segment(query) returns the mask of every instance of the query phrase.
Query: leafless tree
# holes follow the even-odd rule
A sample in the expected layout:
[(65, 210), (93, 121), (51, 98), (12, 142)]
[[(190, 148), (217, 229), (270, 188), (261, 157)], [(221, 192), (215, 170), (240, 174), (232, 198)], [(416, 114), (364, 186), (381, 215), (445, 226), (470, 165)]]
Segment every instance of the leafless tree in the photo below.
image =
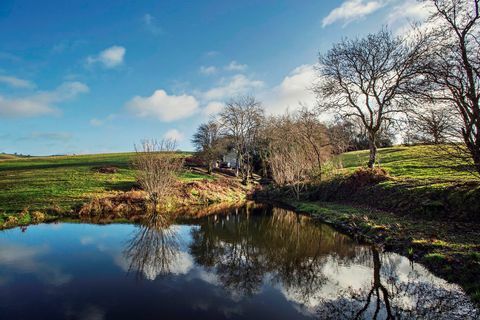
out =
[(455, 124), (457, 123), (455, 114), (451, 108), (445, 107), (428, 106), (428, 107), (417, 109), (413, 112), (409, 113), (407, 120), (412, 142), (427, 143), (437, 145), (444, 144), (450, 141), (453, 141), (459, 137), (455, 129)]
[(314, 179), (322, 177), (322, 164), (331, 157), (331, 148), (325, 126), (319, 121), (316, 114), (306, 109), (304, 109), (294, 114), (287, 114), (269, 119), (267, 124), (268, 146), (268, 162), (270, 167), (273, 180), (278, 186), (289, 186), (298, 199), (306, 183), (310, 182)]
[(192, 142), (201, 158), (207, 163), (208, 169), (208, 173), (211, 174), (214, 164), (220, 157), (225, 148), (222, 137), (221, 130), (219, 123), (213, 120), (208, 122), (200, 125), (197, 130), (192, 139)]
[(153, 209), (156, 210), (160, 200), (164, 199), (172, 190), (175, 183), (177, 174), (183, 166), (183, 158), (175, 154), (176, 144), (174, 140), (166, 139), (159, 141), (153, 139), (149, 140), (143, 140), (139, 146), (135, 146), (136, 154), (133, 161), (133, 165), (137, 170), (137, 180), (141, 187), (147, 192), (152, 205)]
[(319, 99), (319, 110), (333, 111), (345, 118), (358, 118), (367, 132), (369, 142), (370, 156), (368, 165), (371, 169), (376, 162), (377, 152), (377, 141), (379, 133), (386, 123), (395, 121), (395, 116), (403, 111), (403, 102), (409, 91), (408, 89), (418, 81), (419, 63), (426, 51), (426, 42), (424, 37), (420, 35), (414, 39), (393, 36), (389, 31), (383, 29), (377, 33), (370, 34), (364, 38), (350, 39), (345, 39), (336, 44), (325, 54), (321, 54), (319, 58), (320, 65), (318, 69), (320, 78), (315, 90)]
[(430, 22), (434, 24), (434, 31), (430, 33), (430, 37), (434, 40), (434, 44), (431, 48), (425, 74), (431, 86), (427, 93), (433, 100), (449, 103), (455, 106), (456, 110), (462, 121), (460, 130), (466, 148), (463, 153), (474, 165), (475, 171), (480, 175), (480, 109), (479, 105), (480, 95), (480, 27), (478, 23), (480, 18), (479, 5), (479, 0), (425, 0), (435, 8), (435, 12), (430, 18)]
[(171, 226), (172, 221), (169, 217), (165, 217), (157, 215), (150, 215), (138, 228), (138, 230), (129, 241), (127, 246), (123, 253), (124, 256), (129, 263), (129, 272), (135, 272), (138, 277), (145, 277), (150, 280), (154, 280), (157, 275), (168, 275), (171, 271), (172, 264), (177, 261), (180, 251), (179, 241), (175, 231)]
[(225, 134), (231, 138), (237, 155), (237, 162), (236, 175), (241, 174), (243, 183), (247, 183), (251, 174), (252, 164), (252, 157), (261, 124), (264, 118), (264, 111), (259, 101), (252, 96), (242, 96), (232, 99), (226, 103), (225, 109), (219, 114), (219, 119)]

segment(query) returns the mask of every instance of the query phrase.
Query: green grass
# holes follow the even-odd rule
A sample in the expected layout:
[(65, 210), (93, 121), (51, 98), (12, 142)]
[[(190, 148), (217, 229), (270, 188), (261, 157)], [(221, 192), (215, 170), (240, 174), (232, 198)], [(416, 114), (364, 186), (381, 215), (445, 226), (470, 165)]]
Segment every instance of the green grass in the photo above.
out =
[[(433, 146), (414, 146), (408, 147), (398, 146), (396, 147), (379, 149), (378, 156), (379, 165), (387, 170), (389, 174), (397, 178), (421, 180), (427, 181), (431, 183), (478, 181), (478, 177), (475, 176), (465, 168), (467, 164), (459, 162), (459, 160), (448, 160), (452, 158), (445, 151)], [(346, 171), (350, 172), (360, 166), (365, 166), (368, 161), (369, 150), (363, 150), (361, 151), (349, 152), (340, 156), (342, 164)]]
[[(0, 213), (17, 213), (27, 208), (31, 211), (35, 210), (44, 211), (53, 207), (59, 207), (66, 210), (91, 198), (113, 192), (130, 190), (135, 182), (135, 173), (130, 164), (134, 153), (117, 153), (115, 154), (105, 154), (70, 156), (47, 157), (18, 158), (7, 160), (0, 160)], [(185, 172), (178, 177), (182, 181), (192, 181), (211, 177), (199, 173)], [(105, 174), (94, 172), (91, 168), (99, 166), (116, 166), (120, 169), (115, 174)]]

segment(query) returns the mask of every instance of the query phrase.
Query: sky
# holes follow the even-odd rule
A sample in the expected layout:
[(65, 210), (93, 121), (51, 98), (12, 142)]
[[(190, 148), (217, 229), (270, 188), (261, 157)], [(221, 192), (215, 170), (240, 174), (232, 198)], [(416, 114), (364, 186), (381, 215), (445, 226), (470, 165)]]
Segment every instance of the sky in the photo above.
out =
[(135, 143), (148, 138), (173, 138), (181, 150), (193, 150), (190, 139), (198, 125), (216, 115), (231, 97), (247, 94), (256, 96), (269, 115), (297, 109), (300, 102), (312, 106), (316, 102), (310, 88), (317, 78), (315, 67), (318, 56), (344, 37), (359, 37), (387, 26), (395, 33), (403, 33), (412, 22), (426, 18), (426, 10), (415, 0), (244, 0), (240, 1), (130, 0), (44, 0), (0, 0), (0, 152), (37, 155), (123, 152), (132, 151)]

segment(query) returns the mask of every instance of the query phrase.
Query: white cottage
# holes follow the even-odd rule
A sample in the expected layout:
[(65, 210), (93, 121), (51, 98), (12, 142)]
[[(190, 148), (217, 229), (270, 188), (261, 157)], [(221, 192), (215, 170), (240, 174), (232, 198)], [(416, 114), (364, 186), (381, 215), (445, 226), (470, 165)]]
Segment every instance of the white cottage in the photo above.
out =
[(232, 149), (227, 152), (227, 153), (223, 155), (222, 160), (222, 165), (226, 167), (235, 169), (237, 166), (237, 153), (235, 149)]

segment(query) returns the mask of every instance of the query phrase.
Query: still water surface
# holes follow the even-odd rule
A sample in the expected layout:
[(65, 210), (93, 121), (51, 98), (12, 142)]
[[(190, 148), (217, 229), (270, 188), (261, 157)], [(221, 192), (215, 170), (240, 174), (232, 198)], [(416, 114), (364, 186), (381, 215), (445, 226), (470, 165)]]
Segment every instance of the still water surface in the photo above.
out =
[(236, 209), (223, 214), (168, 226), (119, 224), (103, 225), (61, 223), (36, 225), (23, 230), (19, 228), (0, 232), (0, 319), (194, 319), (351, 319), (385, 319), (389, 317), (400, 319), (478, 319), (479, 313), (459, 288), (434, 276), (422, 267), (397, 254), (379, 252), (369, 246), (361, 245), (326, 225), (317, 223), (308, 218), (283, 209), (267, 207), (259, 207), (254, 209)]

